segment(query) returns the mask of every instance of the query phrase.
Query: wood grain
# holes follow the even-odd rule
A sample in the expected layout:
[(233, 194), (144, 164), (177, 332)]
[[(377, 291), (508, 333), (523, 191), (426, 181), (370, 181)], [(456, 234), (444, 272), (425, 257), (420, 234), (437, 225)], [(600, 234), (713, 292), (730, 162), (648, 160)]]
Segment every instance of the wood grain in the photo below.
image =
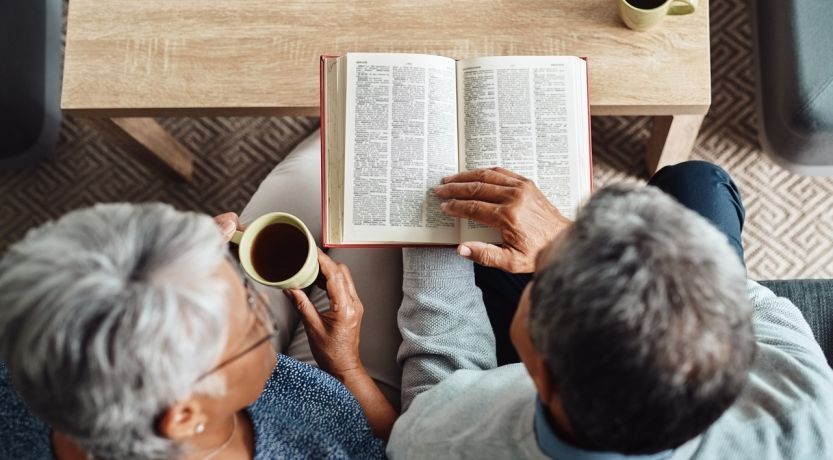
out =
[(125, 151), (139, 155), (143, 161), (149, 161), (173, 177), (189, 182), (193, 173), (193, 156), (189, 150), (170, 135), (152, 118), (93, 118), (87, 120), (117, 145)]
[(646, 166), (650, 175), (665, 166), (679, 163), (687, 160), (696, 140), (705, 115), (678, 115), (674, 116), (660, 116), (654, 117), (650, 137), (646, 146)]
[(618, 17), (615, 0), (427, 0), (423, 1), (315, 0), (278, 1), (274, 0), (72, 0), (69, 4), (62, 107), (69, 112), (87, 116), (212, 115), (264, 115), (315, 114), (319, 105), (319, 55), (363, 51), (432, 53), (458, 58), (493, 55), (576, 55), (589, 57), (592, 114), (597, 115), (651, 115), (704, 114), (710, 105), (709, 2), (704, 0), (694, 15), (669, 17), (649, 32), (629, 31)]

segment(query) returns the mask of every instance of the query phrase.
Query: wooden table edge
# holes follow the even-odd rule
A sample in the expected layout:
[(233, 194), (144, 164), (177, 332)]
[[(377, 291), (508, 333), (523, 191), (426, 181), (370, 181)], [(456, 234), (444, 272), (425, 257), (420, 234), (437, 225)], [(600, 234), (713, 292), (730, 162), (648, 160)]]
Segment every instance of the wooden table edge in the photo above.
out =
[[(319, 107), (227, 107), (205, 108), (186, 107), (154, 108), (83, 108), (63, 105), (62, 109), (65, 114), (79, 117), (90, 118), (139, 117), (210, 117), (227, 116), (231, 117), (290, 116), (303, 116), (314, 117), (319, 116)], [(702, 105), (644, 106), (591, 106), (591, 116), (660, 116), (683, 115), (704, 115), (708, 112), (710, 104)]]

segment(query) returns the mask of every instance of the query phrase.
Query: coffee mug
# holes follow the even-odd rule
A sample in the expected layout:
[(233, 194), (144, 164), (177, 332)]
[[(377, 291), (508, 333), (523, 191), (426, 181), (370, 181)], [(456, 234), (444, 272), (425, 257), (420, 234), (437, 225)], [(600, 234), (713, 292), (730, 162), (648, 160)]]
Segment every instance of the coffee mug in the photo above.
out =
[(698, 0), (618, 0), (620, 16), (626, 25), (633, 30), (644, 31), (652, 27), (658, 23), (667, 15), (683, 15), (693, 13), (698, 5)]
[(304, 223), (297, 217), (288, 213), (276, 212), (262, 215), (249, 224), (244, 231), (235, 231), (231, 241), (238, 245), (239, 260), (244, 271), (258, 283), (283, 289), (301, 289), (313, 284), (319, 273), (318, 251), (314, 238)]

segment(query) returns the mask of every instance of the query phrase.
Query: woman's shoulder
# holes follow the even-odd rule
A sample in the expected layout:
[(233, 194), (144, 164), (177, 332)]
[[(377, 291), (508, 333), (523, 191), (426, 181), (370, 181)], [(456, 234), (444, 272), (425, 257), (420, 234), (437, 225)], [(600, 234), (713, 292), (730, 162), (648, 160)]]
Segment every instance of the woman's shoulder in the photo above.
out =
[(337, 380), (319, 369), (280, 354), (278, 363), (261, 396), (249, 409), (256, 432), (256, 458), (274, 458), (278, 453), (280, 457), (335, 458), (382, 458), (384, 454), (384, 444), (374, 437), (361, 407), (351, 393)]
[(12, 458), (21, 460), (34, 459), (52, 459), (50, 435), (51, 429), (44, 423), (31, 414), (20, 396), (12, 385), (10, 374), (4, 363), (0, 363), (0, 459)]

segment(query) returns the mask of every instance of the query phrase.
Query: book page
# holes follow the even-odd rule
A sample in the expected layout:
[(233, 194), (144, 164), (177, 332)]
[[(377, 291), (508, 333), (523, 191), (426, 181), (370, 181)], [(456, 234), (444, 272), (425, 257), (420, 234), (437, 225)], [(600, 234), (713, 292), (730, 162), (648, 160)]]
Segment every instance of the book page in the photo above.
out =
[[(500, 166), (533, 180), (552, 203), (568, 218), (573, 218), (580, 203), (591, 193), (591, 169), (586, 80), (586, 64), (577, 57), (488, 57), (470, 59), (458, 62), (458, 103), (461, 108), (458, 123), (460, 149), (459, 168), (463, 170)], [(501, 242), (498, 231), (470, 221), (464, 221), (461, 230), (462, 240)]]
[(438, 56), (406, 54), (351, 53), (346, 55), (345, 173), (344, 242), (453, 243), (459, 241), (458, 221), (441, 213), (438, 199), (430, 193), (430, 188), (439, 183), (440, 179), (457, 172), (456, 65), (454, 60)]
[(344, 78), (344, 58), (322, 57), (322, 90), (324, 94), (321, 115), (321, 129), (324, 154), (322, 159), (323, 185), (322, 201), (323, 211), (323, 238), (325, 246), (342, 243), (342, 231), (344, 196), (343, 186), (344, 182)]

